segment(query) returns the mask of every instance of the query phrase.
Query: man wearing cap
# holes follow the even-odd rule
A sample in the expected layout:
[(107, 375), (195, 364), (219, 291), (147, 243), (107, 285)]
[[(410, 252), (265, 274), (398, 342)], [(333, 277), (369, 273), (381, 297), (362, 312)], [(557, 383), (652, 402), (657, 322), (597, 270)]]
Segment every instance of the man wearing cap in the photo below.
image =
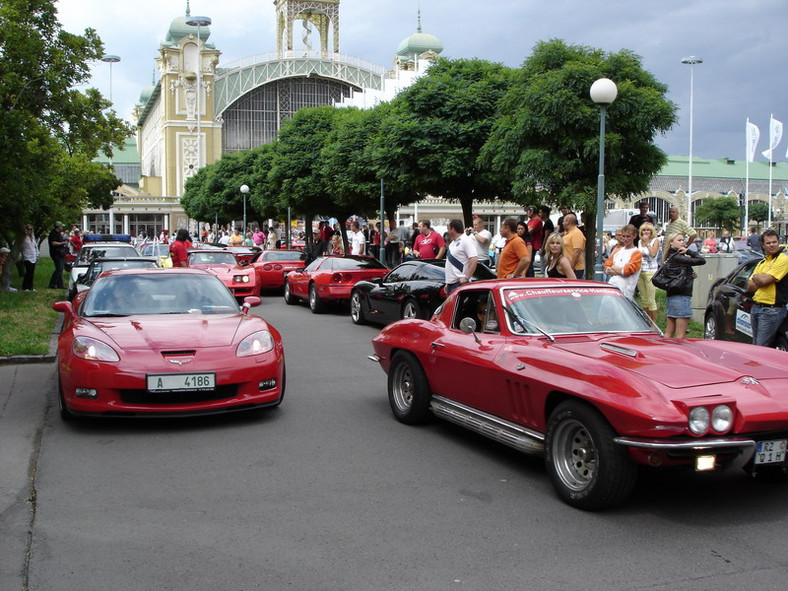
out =
[(48, 236), (48, 243), (50, 256), (54, 262), (55, 268), (48, 286), (51, 289), (64, 289), (63, 275), (65, 264), (65, 258), (68, 243), (62, 232), (63, 226), (62, 222), (57, 221)]

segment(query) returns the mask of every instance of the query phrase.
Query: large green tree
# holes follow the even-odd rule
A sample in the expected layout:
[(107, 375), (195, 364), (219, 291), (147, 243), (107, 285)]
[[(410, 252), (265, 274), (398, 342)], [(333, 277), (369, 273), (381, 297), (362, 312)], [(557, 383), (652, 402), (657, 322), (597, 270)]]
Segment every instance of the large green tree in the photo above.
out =
[(767, 221), (769, 216), (769, 207), (767, 203), (762, 201), (754, 201), (749, 204), (748, 212), (749, 216), (749, 220), (754, 220), (756, 223), (759, 230), (763, 222)]
[(462, 59), (452, 60), (441, 58), (429, 68), (428, 73), (393, 99), (390, 115), (382, 122), (379, 138), (379, 168), (385, 178), (400, 187), (409, 187), (414, 193), (427, 194), (458, 200), (461, 204), (466, 224), (471, 225), (473, 199), (490, 199), (508, 195), (508, 184), (501, 182), (502, 176), (491, 172), (488, 166), (479, 162), (479, 154), (491, 132), (500, 100), (509, 86), (512, 72), (505, 66), (478, 59)]
[[(110, 191), (119, 185), (120, 181), (90, 162), (101, 152), (110, 155), (113, 147), (120, 148), (124, 139), (132, 131), (111, 111), (106, 111), (110, 105), (96, 90), (78, 91), (74, 87), (89, 81), (90, 63), (104, 55), (102, 43), (93, 30), (87, 29), (82, 36), (63, 31), (57, 17), (53, 0), (3, 0), (0, 4), (0, 155), (0, 209), (0, 235), (18, 250), (22, 241), (24, 223), (32, 223), (40, 232), (51, 225), (56, 216), (75, 219), (84, 206), (111, 206)], [(8, 268), (1, 281), (7, 286)]]
[(598, 170), (600, 108), (590, 99), (589, 90), (594, 81), (600, 78), (611, 78), (618, 86), (618, 98), (607, 108), (606, 157), (606, 192), (621, 195), (637, 194), (647, 189), (650, 179), (666, 163), (666, 156), (654, 143), (655, 136), (668, 130), (676, 123), (676, 106), (664, 97), (668, 88), (642, 67), (641, 58), (629, 50), (610, 53), (588, 47), (571, 45), (559, 40), (539, 42), (517, 73), (505, 97), (501, 100), (499, 116), (480, 160), (502, 177), (509, 179), (515, 198), (534, 203), (567, 204), (586, 213), (589, 220), (588, 258), (592, 261), (595, 232), (596, 194)]
[(738, 226), (740, 219), (740, 208), (736, 199), (728, 197), (721, 197), (717, 198), (706, 198), (701, 205), (697, 207), (694, 214), (694, 218), (698, 224), (711, 226), (721, 231), (725, 229), (732, 231)]

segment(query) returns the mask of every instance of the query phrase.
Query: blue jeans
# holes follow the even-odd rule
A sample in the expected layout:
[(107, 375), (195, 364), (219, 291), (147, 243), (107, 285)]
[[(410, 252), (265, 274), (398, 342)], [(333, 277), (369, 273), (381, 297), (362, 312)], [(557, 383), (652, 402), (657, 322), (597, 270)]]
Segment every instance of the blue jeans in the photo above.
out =
[(774, 347), (777, 332), (786, 316), (788, 312), (784, 306), (776, 307), (767, 307), (754, 303), (751, 312), (751, 320), (753, 336), (753, 344), (770, 347)]

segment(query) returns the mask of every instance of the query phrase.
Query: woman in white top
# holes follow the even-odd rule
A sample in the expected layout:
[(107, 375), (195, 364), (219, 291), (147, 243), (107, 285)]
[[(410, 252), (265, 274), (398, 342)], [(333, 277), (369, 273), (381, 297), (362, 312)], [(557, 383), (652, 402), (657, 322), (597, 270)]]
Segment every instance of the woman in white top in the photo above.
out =
[(652, 283), (651, 280), (658, 267), (658, 254), (660, 251), (661, 239), (656, 236), (656, 231), (654, 227), (651, 223), (646, 222), (639, 227), (639, 249), (642, 254), (642, 259), (641, 272), (638, 281), (638, 289), (641, 300), (641, 306), (650, 318), (656, 323), (657, 317), (657, 307), (655, 295), (656, 289)]
[(25, 273), (22, 284), (23, 291), (36, 291), (34, 288), (34, 274), (37, 261), (39, 257), (39, 249), (33, 231), (33, 227), (28, 224), (25, 228), (25, 236), (22, 243), (22, 254), (24, 263)]

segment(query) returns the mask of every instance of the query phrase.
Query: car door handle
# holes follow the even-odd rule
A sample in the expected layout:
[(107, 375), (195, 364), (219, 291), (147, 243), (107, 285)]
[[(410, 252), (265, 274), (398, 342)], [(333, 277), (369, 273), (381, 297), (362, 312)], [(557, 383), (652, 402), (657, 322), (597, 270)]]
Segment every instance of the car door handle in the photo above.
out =
[(433, 342), (430, 343), (431, 347), (436, 348), (441, 348), (445, 347), (445, 344), (433, 341)]

